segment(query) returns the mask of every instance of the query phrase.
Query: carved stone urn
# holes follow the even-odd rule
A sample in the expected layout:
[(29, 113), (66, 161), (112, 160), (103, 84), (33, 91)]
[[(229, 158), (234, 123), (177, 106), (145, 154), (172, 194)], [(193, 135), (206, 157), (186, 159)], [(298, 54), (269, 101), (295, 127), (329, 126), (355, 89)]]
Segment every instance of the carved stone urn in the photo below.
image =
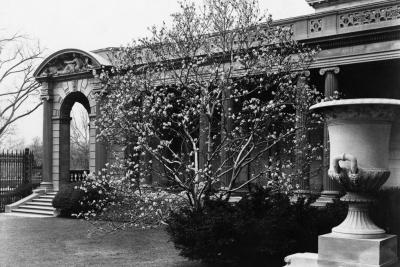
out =
[(386, 181), (391, 173), (388, 168), (389, 158), (389, 142), (392, 123), (400, 113), (400, 100), (388, 99), (348, 99), (323, 102), (310, 107), (311, 109), (323, 114), (327, 122), (330, 144), (330, 164), (328, 174), (330, 178), (335, 180), (342, 185), (347, 194), (340, 199), (350, 204), (347, 216), (343, 222), (332, 229), (332, 234), (339, 237), (359, 239), (372, 239), (384, 237), (385, 231), (374, 224), (368, 216), (368, 206), (374, 200), (373, 195)]

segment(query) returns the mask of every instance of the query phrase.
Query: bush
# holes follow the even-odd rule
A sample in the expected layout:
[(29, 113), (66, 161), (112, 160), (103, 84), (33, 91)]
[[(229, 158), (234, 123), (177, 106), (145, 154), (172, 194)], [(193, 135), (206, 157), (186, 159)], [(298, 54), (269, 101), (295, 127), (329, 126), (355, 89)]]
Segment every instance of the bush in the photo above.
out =
[(23, 198), (31, 194), (32, 194), (33, 186), (33, 184), (28, 182), (27, 183), (23, 183), (18, 186), (13, 192), (12, 194), (18, 197)]
[(60, 216), (65, 217), (76, 217), (78, 214), (87, 212), (94, 209), (91, 204), (97, 201), (103, 197), (96, 189), (82, 190), (81, 182), (76, 182), (78, 183), (63, 184), (53, 200), (53, 207), (57, 208), (60, 212)]
[(60, 212), (60, 216), (65, 217), (70, 217), (74, 214), (79, 213), (83, 208), (80, 203), (84, 196), (84, 191), (76, 188), (79, 187), (79, 183), (73, 183), (69, 184), (64, 184), (60, 186), (60, 189), (53, 200), (53, 207), (57, 208)]
[(157, 188), (149, 186), (142, 186), (128, 195), (120, 195), (114, 198), (119, 200), (108, 203), (110, 204), (102, 213), (97, 216), (97, 218), (105, 221), (110, 221), (124, 223), (124, 225), (119, 225), (119, 227), (149, 228), (153, 228), (165, 223), (166, 220), (169, 216), (171, 211), (176, 210), (180, 207), (184, 206), (185, 204), (182, 196), (168, 190), (170, 188)]
[(176, 248), (180, 250), (181, 255), (190, 259), (221, 265), (251, 266), (264, 265), (268, 262), (272, 266), (282, 266), (284, 257), (293, 253), (311, 251), (316, 252), (318, 235), (330, 232), (332, 227), (336, 226), (344, 219), (347, 210), (345, 205), (336, 203), (323, 210), (319, 210), (310, 206), (308, 202), (301, 200), (293, 205), (286, 194), (272, 192), (269, 190), (260, 189), (245, 197), (235, 205), (230, 204), (220, 200), (207, 201), (202, 210), (181, 209), (177, 212), (173, 212), (169, 218), (167, 230)]
[[(400, 210), (397, 203), (400, 203), (400, 188), (396, 187), (392, 188), (386, 188), (379, 191), (376, 196), (377, 200), (372, 206), (370, 210), (371, 218), (377, 225), (385, 230), (389, 234), (395, 234), (398, 238), (398, 242), (400, 242)], [(398, 246), (398, 253), (400, 256), (400, 246)]]
[(13, 197), (15, 196), (22, 199), (23, 198), (31, 194), (32, 194), (33, 187), (32, 183), (27, 183), (25, 182), (21, 184), (16, 188), (14, 190), (3, 195), (3, 197)]

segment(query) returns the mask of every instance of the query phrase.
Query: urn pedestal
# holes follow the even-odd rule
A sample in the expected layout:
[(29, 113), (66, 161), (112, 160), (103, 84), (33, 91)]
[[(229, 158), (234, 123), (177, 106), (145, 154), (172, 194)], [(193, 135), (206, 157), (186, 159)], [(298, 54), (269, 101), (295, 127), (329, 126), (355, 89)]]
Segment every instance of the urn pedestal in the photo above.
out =
[(400, 114), (400, 100), (388, 99), (350, 99), (329, 101), (312, 106), (311, 109), (323, 114), (327, 122), (330, 142), (330, 164), (328, 174), (330, 178), (335, 180), (346, 190), (346, 195), (340, 199), (350, 204), (346, 219), (339, 225), (332, 229), (332, 233), (320, 236), (318, 246), (318, 254), (307, 253), (291, 255), (285, 258), (288, 266), (342, 266), (346, 267), (377, 266), (398, 266), (397, 251), (397, 237), (386, 234), (384, 230), (375, 225), (368, 215), (368, 205), (374, 201), (373, 195), (386, 181), (390, 175), (389, 166), (389, 142), (392, 123)]

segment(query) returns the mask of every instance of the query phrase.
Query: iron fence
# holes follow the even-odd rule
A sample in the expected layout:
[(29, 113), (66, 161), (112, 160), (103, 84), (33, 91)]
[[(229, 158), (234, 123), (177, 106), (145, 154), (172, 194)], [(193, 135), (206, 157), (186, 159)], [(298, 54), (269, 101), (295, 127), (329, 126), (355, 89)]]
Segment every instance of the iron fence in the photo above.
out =
[(22, 151), (3, 151), (0, 155), (0, 211), (4, 211), (4, 206), (19, 200), (23, 194), (21, 193), (22, 187), (31, 186), (32, 183), (39, 184), (41, 180), (41, 172), (35, 162), (33, 153), (29, 151), (29, 148)]

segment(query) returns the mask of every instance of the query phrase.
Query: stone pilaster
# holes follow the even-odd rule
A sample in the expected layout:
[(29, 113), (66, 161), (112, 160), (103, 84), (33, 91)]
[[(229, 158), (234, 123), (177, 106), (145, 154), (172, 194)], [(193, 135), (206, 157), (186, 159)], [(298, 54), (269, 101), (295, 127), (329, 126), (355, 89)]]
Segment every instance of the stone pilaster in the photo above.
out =
[[(333, 200), (339, 198), (341, 189), (337, 182), (329, 178), (327, 171), (329, 166), (329, 137), (327, 127), (325, 123), (323, 133), (323, 143), (324, 151), (323, 149), (322, 178), (323, 190), (321, 193), (321, 195), (313, 205), (323, 207), (328, 203), (333, 203)], [(330, 98), (334, 96), (335, 91), (339, 91), (339, 87), (337, 75), (338, 75), (340, 71), (339, 67), (334, 67), (330, 68), (325, 68), (320, 70), (319, 74), (325, 77), (324, 92), (325, 98)]]
[(41, 93), (41, 98), (43, 102), (43, 152), (42, 175), (42, 181), (40, 185), (40, 189), (44, 189), (49, 190), (53, 189), (52, 172), (52, 145), (53, 147), (52, 141), (53, 137), (52, 130), (52, 111), (53, 101), (52, 97), (50, 93), (50, 84), (47, 82), (43, 82), (41, 86), (42, 86)]
[(295, 161), (295, 165), (297, 174), (297, 178), (295, 182), (295, 186), (299, 186), (294, 191), (295, 197), (309, 197), (310, 193), (309, 169), (309, 165), (306, 160), (307, 146), (308, 141), (307, 132), (307, 123), (306, 112), (305, 108), (301, 104), (305, 102), (303, 91), (304, 86), (307, 86), (307, 78), (310, 74), (308, 71), (305, 76), (299, 77), (297, 84), (297, 93), (296, 97), (300, 104), (299, 104), (296, 110), (296, 138)]
[(96, 172), (96, 129), (94, 121), (95, 121), (96, 115), (97, 114), (89, 114), (89, 169), (90, 173), (92, 173)]
[(59, 151), (59, 184), (65, 184), (70, 182), (70, 127), (70, 123), (72, 118), (68, 116), (69, 117), (63, 117), (59, 119), (60, 136)]
[[(95, 166), (96, 164), (95, 170), (97, 174), (101, 170), (106, 167), (105, 166), (107, 162), (107, 145), (102, 141), (96, 138), (96, 136), (99, 132), (95, 125), (94, 125), (92, 121), (93, 126), (96, 130), (95, 131), (96, 135), (94, 137), (95, 139)], [(96, 103), (96, 117), (100, 116), (100, 103)], [(96, 118), (91, 118), (94, 119)]]

